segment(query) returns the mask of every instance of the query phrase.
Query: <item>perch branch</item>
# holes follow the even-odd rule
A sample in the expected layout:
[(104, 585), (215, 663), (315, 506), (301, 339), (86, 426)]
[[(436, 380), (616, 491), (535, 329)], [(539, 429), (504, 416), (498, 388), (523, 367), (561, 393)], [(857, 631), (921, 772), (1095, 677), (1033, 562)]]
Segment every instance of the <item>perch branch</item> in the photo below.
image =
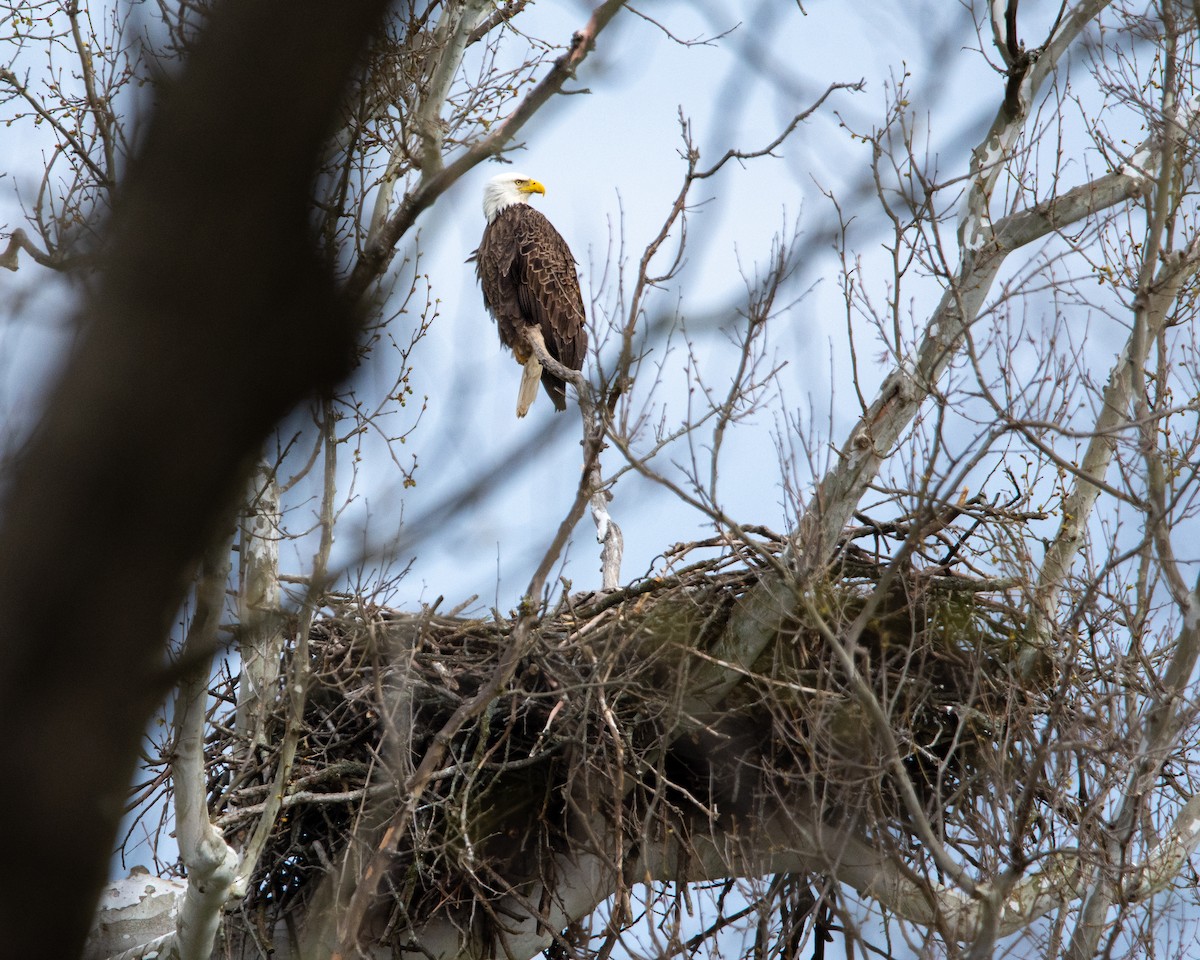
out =
[(588, 464), (586, 480), (590, 491), (589, 501), (596, 528), (596, 540), (601, 543), (602, 589), (607, 591), (619, 589), (623, 546), (623, 533), (608, 511), (609, 492), (604, 488), (598, 453), (602, 447), (604, 426), (601, 413), (589, 384), (579, 371), (572, 370), (559, 362), (549, 354), (540, 328), (531, 324), (525, 331), (528, 344), (544, 369), (574, 386), (579, 402), (583, 425), (585, 450), (595, 448), (596, 456), (585, 457)]

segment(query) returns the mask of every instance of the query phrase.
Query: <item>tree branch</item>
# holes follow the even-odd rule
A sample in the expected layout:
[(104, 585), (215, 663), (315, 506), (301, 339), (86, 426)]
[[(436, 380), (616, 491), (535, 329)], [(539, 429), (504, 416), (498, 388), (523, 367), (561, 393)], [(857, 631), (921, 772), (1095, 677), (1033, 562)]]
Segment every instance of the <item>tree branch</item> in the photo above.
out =
[(217, 541), (206, 557), (197, 590), (195, 613), (184, 648), (184, 658), (193, 661), (193, 666), (180, 681), (175, 702), (172, 767), (177, 835), (181, 859), (188, 872), (188, 884), (179, 913), (174, 942), (164, 948), (163, 957), (181, 960), (207, 960), (211, 955), (223, 908), (229, 899), (245, 893), (245, 882), (238, 884), (238, 857), (208, 817), (204, 749), (206, 730), (207, 681), (230, 570), (230, 542), (226, 536)]
[(40, 250), (32, 243), (23, 229), (17, 228), (10, 236), (9, 243), (0, 255), (0, 266), (14, 272), (19, 269), (19, 254), (22, 249), (39, 265), (61, 270), (64, 265), (55, 258)]
[[(571, 370), (549, 354), (540, 327), (530, 326), (525, 329), (527, 343), (542, 367), (553, 375), (574, 386), (579, 401), (584, 435), (586, 481), (591, 512), (597, 529), (596, 538), (602, 545), (601, 558), (602, 590), (617, 590), (620, 585), (620, 571), (624, 544), (622, 531), (608, 512), (609, 492), (604, 488), (600, 465), (599, 453), (603, 446), (604, 431), (603, 412), (596, 402), (592, 389), (580, 371)], [(587, 450), (595, 450), (595, 456), (588, 456)]]
[(279, 746), (274, 780), (254, 830), (242, 853), (238, 869), (242, 884), (248, 883), (255, 870), (277, 821), (289, 783), (303, 726), (302, 722), (308, 695), (309, 673), (308, 641), (316, 609), (327, 587), (326, 578), (334, 536), (337, 459), (335, 423), (332, 401), (326, 399), (323, 404), (322, 432), (324, 444), (323, 483), (320, 517), (321, 535), (313, 561), (307, 592), (297, 618), (295, 649), (291, 660), (292, 670), (286, 685), (288, 716), (283, 739)]

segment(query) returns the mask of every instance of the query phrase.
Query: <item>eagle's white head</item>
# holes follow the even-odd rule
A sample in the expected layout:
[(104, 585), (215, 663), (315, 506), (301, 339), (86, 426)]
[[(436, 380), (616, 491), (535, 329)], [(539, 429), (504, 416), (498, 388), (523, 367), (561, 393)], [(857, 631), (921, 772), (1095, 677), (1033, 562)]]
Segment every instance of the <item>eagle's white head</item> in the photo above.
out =
[(516, 172), (505, 172), (490, 179), (484, 187), (483, 209), (487, 222), (491, 223), (502, 209), (516, 203), (528, 203), (532, 193), (545, 194), (545, 188), (540, 182), (522, 173)]

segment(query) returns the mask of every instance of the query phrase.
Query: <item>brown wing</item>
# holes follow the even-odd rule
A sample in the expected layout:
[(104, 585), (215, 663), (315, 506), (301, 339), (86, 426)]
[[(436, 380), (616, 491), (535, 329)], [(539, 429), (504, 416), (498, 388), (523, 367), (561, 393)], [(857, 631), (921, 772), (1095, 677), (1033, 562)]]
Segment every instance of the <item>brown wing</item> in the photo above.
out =
[[(550, 354), (570, 369), (581, 370), (587, 349), (585, 315), (574, 260), (565, 241), (545, 216), (527, 204), (516, 204), (502, 210), (485, 230), (477, 256), (477, 269), (486, 305), (496, 320), (503, 343), (513, 349), (522, 363), (517, 323), (539, 325)], [(542, 384), (557, 410), (565, 410), (565, 383), (548, 372), (543, 372)]]
[(564, 239), (547, 219), (537, 210), (527, 205), (512, 208), (522, 211), (515, 219), (518, 248), (516, 267), (519, 271), (518, 297), (527, 321), (539, 323), (551, 354), (570, 369), (581, 369), (586, 353), (587, 340), (584, 309), (574, 259)]
[[(513, 269), (517, 250), (517, 242), (512, 219), (499, 215), (484, 231), (480, 245), (471, 258), (476, 261), (476, 270), (486, 308), (496, 321), (502, 344), (518, 353), (521, 341), (516, 332), (523, 321)], [(522, 363), (526, 358), (518, 356)]]

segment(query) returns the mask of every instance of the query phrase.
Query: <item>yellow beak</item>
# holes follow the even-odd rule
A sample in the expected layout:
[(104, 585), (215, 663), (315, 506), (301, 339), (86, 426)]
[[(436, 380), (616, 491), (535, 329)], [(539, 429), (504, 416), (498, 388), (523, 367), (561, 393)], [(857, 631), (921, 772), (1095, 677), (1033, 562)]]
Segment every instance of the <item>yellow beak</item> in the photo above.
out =
[(519, 188), (522, 193), (528, 194), (537, 193), (545, 196), (546, 190), (542, 183), (536, 180), (531, 179), (524, 184)]

